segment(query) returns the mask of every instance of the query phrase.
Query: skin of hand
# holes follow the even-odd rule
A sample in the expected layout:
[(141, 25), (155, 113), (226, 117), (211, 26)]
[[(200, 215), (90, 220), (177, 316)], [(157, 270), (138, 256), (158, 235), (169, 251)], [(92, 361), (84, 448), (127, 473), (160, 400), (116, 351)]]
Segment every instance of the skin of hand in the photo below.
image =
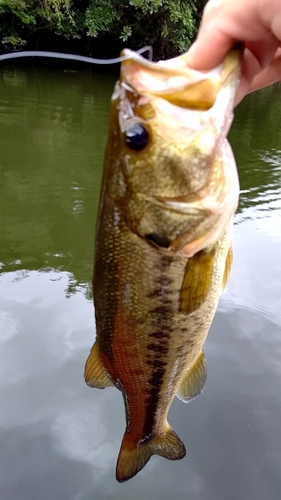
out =
[(241, 81), (236, 98), (236, 105), (248, 93), (271, 84), (281, 79), (281, 0), (209, 0), (205, 7), (197, 39), (186, 54), (186, 61), (189, 67), (200, 71), (209, 70), (221, 63), (233, 45), (238, 42), (242, 42), (244, 46)]

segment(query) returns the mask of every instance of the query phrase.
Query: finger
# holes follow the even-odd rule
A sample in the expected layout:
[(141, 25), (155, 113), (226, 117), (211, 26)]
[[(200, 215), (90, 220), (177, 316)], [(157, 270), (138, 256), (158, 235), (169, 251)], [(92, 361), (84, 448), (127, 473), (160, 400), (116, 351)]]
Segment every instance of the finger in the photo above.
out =
[(277, 51), (275, 56), (269, 66), (267, 67), (253, 78), (252, 82), (247, 92), (252, 92), (260, 89), (281, 80), (281, 47)]
[(216, 67), (222, 62), (229, 51), (235, 44), (239, 40), (232, 38), (226, 37), (224, 33), (218, 29), (214, 32), (210, 29), (208, 29), (193, 44), (186, 54), (186, 63), (190, 68), (201, 71), (204, 70), (210, 70)]
[(260, 89), (281, 80), (281, 48), (278, 48), (269, 65), (263, 69), (259, 61), (252, 53), (249, 49), (245, 49), (244, 54), (244, 58), (242, 66), (242, 72), (241, 81), (236, 95), (235, 104), (236, 105), (241, 101), (246, 94)]
[(220, 0), (209, 0), (205, 6), (196, 40), (186, 54), (186, 61), (188, 66), (197, 70), (208, 70), (212, 69), (221, 63), (231, 48), (238, 40), (229, 33), (225, 31), (224, 27), (225, 15), (225, 9)]
[(253, 80), (257, 74), (261, 72), (261, 66), (258, 60), (249, 49), (245, 48), (243, 55), (242, 65), (241, 72), (241, 78), (239, 86), (237, 92), (235, 101), (235, 105), (237, 105), (249, 91), (251, 85)]
[(267, 39), (269, 32), (269, 27), (262, 23), (259, 8), (256, 0), (248, 0), (245, 6), (245, 0), (210, 0), (206, 5), (203, 13), (201, 25), (195, 42), (187, 53), (187, 65), (198, 70), (209, 70), (221, 63), (232, 46), (239, 41), (245, 42), (256, 41), (262, 39)]
[(256, 58), (260, 64), (261, 68), (265, 68), (269, 64), (270, 64), (275, 55), (277, 50), (280, 45), (280, 40), (277, 39), (272, 33), (268, 33), (267, 35), (258, 40), (254, 41), (246, 41), (245, 45), (249, 50)]

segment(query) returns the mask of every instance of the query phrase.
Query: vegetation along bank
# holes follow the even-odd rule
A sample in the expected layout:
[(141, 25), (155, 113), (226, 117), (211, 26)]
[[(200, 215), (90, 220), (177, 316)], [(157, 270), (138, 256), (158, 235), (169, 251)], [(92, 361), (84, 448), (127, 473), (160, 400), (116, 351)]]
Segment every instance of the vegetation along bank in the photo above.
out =
[(187, 50), (196, 34), (205, 0), (27, 0), (0, 0), (0, 48), (2, 53), (19, 50), (53, 50), (79, 53), (84, 55), (100, 57), (112, 57), (118, 54), (124, 45), (136, 50), (145, 45), (152, 45), (155, 59), (171, 57)]

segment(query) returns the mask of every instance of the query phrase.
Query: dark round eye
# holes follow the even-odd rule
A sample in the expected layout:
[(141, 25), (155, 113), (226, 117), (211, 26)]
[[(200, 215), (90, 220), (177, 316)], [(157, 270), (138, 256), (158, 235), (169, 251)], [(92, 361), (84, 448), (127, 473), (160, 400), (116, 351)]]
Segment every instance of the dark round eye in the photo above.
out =
[(131, 149), (134, 150), (139, 151), (145, 148), (149, 141), (149, 134), (147, 130), (144, 125), (136, 123), (126, 130), (125, 134), (126, 142), (127, 146)]

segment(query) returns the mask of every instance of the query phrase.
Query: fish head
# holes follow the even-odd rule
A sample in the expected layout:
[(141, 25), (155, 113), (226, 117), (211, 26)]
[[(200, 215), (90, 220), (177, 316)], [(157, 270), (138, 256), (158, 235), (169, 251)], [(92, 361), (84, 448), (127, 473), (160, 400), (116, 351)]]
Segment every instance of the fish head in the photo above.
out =
[(237, 207), (239, 192), (239, 184), (234, 158), (226, 138), (233, 118), (234, 99), (240, 76), (241, 49), (234, 48), (221, 65), (209, 72), (198, 72), (187, 67), (184, 55), (162, 62), (154, 63), (145, 59), (135, 52), (125, 49), (122, 54), (127, 59), (122, 63), (120, 79), (116, 84), (112, 99), (112, 131), (110, 156), (114, 155), (114, 170), (112, 174), (111, 193), (122, 211), (130, 230), (158, 248), (189, 257), (217, 241), (223, 234)]

